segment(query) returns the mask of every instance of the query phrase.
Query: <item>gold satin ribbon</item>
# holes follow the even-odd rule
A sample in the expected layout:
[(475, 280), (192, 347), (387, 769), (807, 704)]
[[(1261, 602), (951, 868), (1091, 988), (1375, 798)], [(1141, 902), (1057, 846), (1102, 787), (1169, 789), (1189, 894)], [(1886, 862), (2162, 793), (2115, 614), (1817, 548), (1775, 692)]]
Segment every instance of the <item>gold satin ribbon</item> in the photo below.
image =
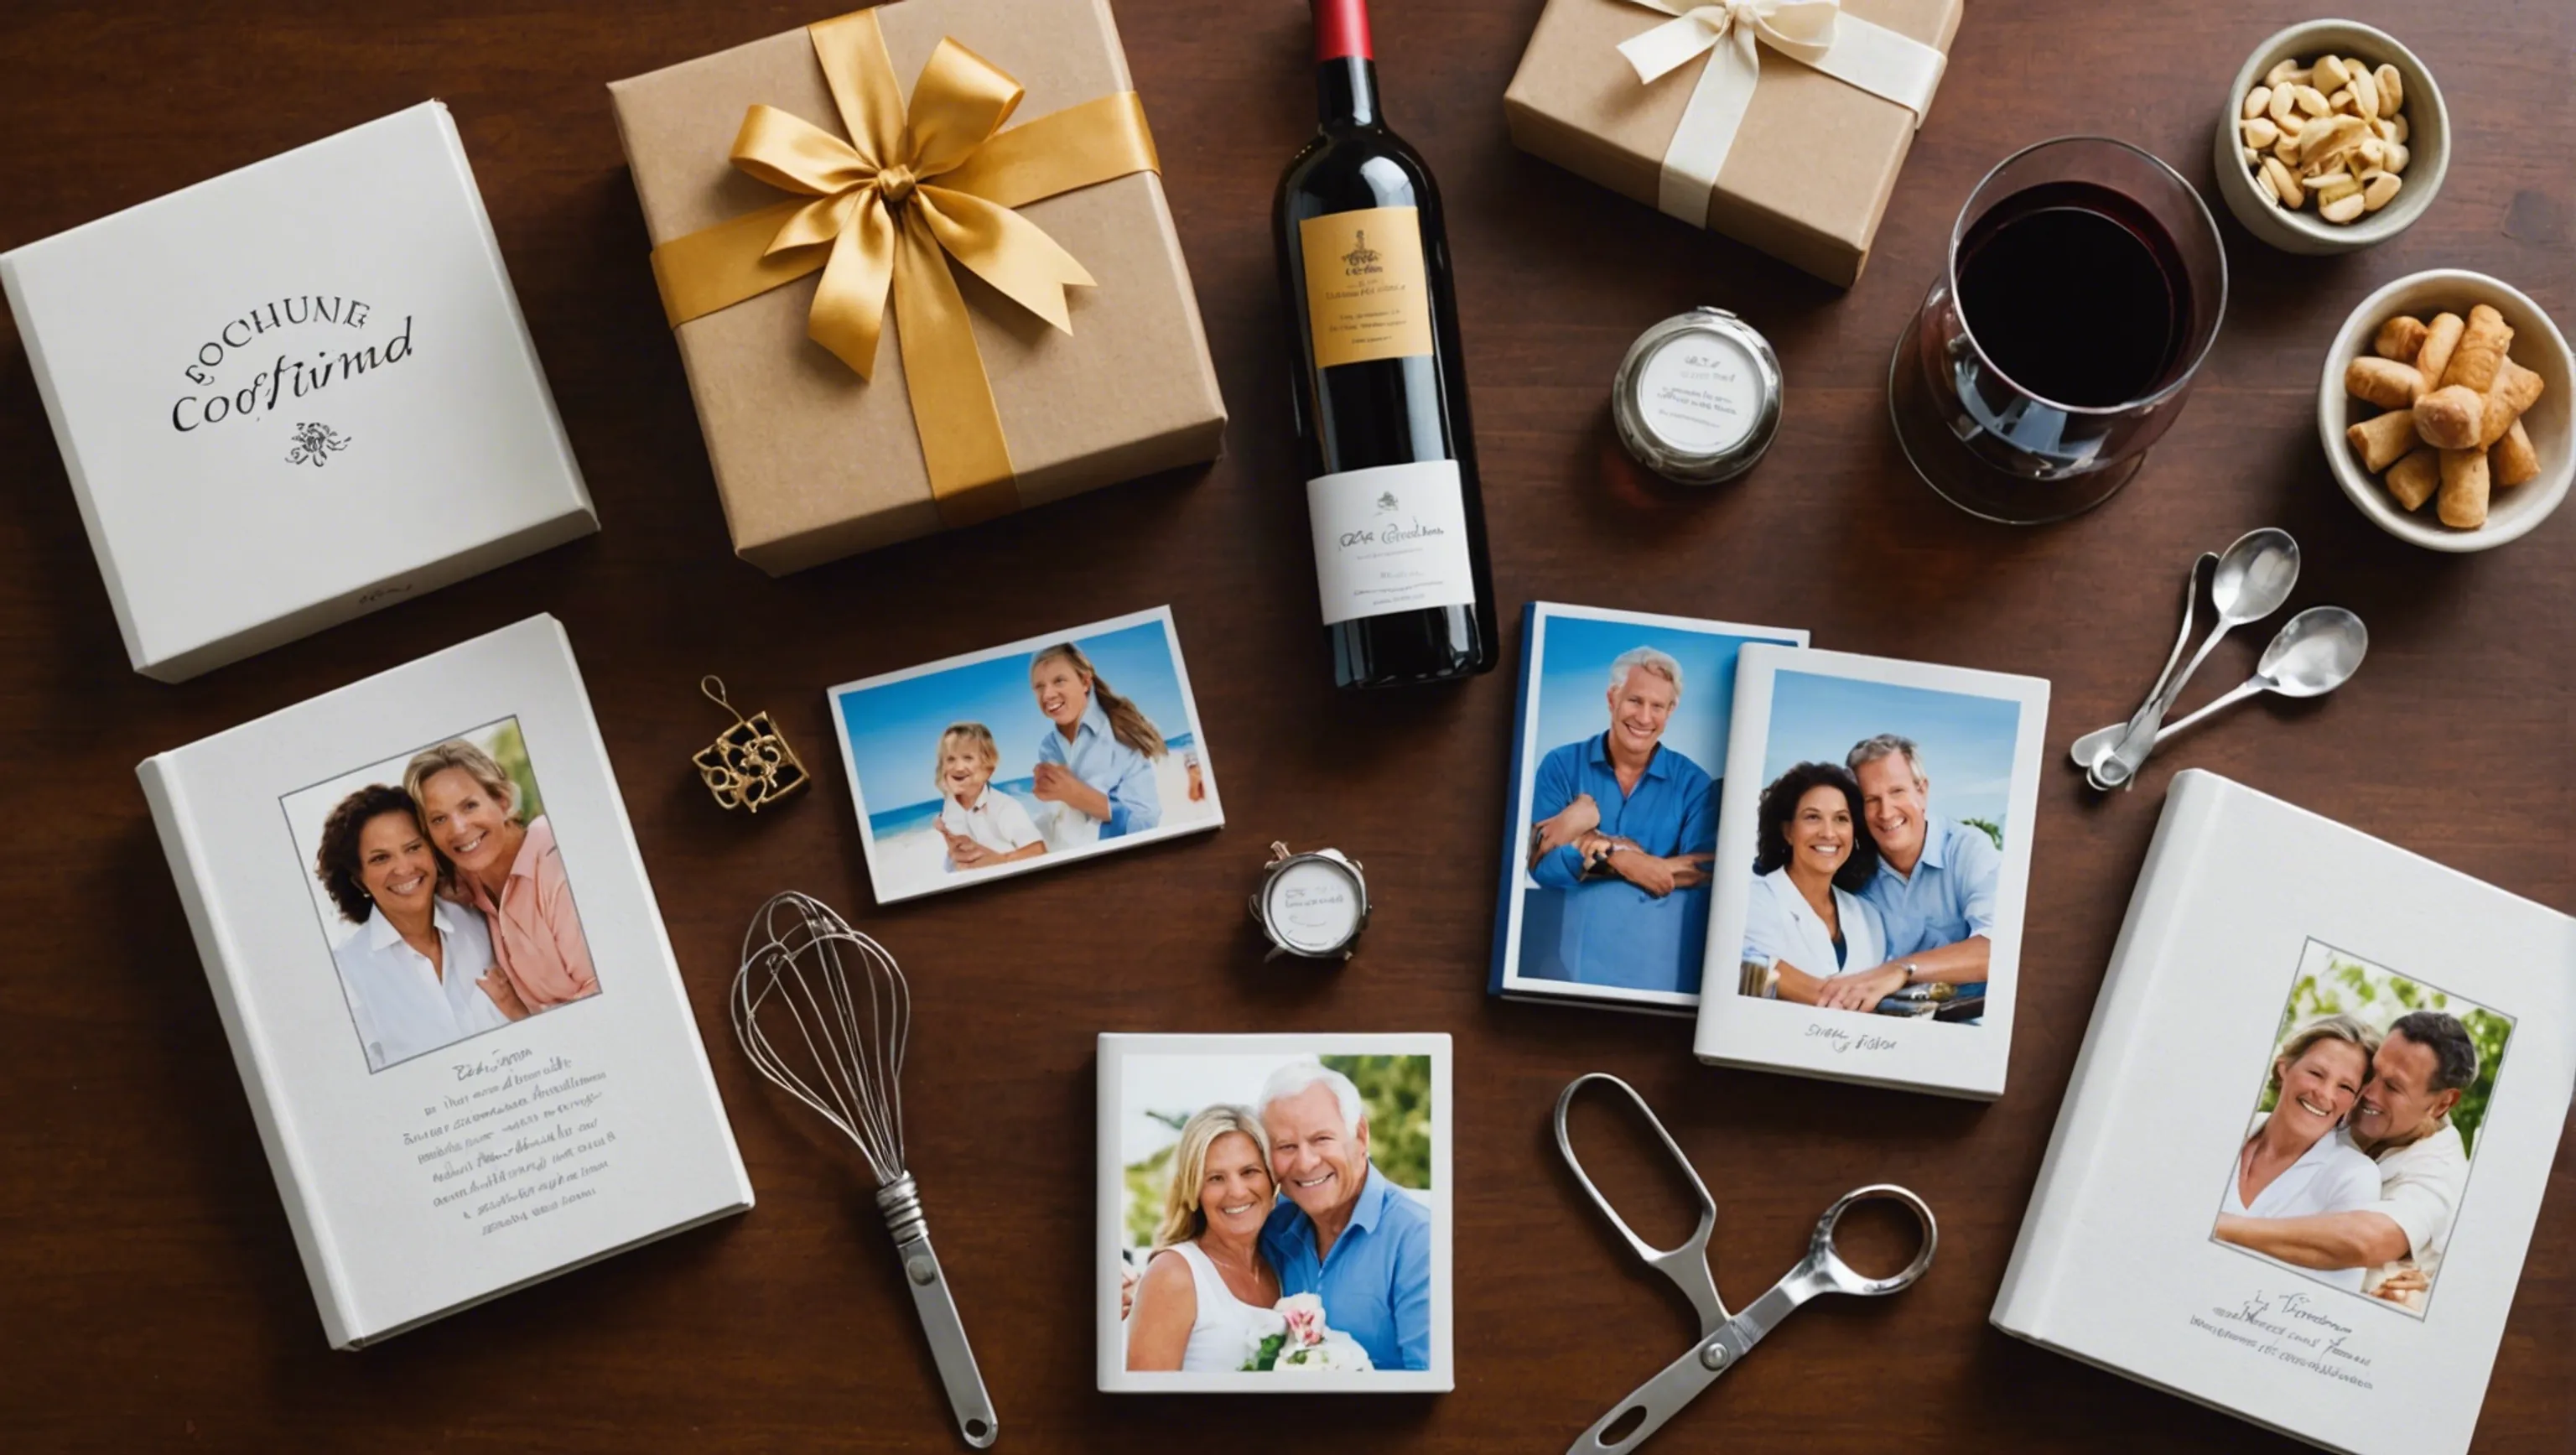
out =
[(730, 156), (738, 169), (799, 197), (664, 243), (651, 254), (655, 276), (673, 328), (821, 270), (807, 333), (864, 378), (871, 377), (889, 305), (902, 322), (897, 337), (934, 502), (950, 528), (1017, 510), (1013, 468), (989, 383), (949, 258), (1060, 330), (1071, 332), (1064, 287), (1095, 283), (1079, 262), (1014, 209), (1031, 201), (1159, 167), (1139, 98), (1129, 90), (1082, 103), (1003, 131), (1024, 93), (1014, 79), (952, 39), (941, 39), (905, 106), (875, 13), (864, 9), (807, 28), (848, 140), (767, 105), (750, 106)]

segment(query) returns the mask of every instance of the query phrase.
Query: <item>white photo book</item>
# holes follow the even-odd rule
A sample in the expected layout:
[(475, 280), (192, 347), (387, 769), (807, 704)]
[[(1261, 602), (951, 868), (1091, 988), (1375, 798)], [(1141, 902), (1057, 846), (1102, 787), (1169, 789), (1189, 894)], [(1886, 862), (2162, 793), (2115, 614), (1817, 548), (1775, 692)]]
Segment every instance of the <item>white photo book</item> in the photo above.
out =
[(2049, 683), (2016, 675), (1754, 643), (1739, 652), (1695, 1050), (1704, 1062), (1987, 1100), (2002, 1095), (2009, 1057)]
[(558, 622), (541, 615), (143, 762), (138, 769), (331, 1345), (351, 1349), (669, 1233), (749, 1208), (753, 1197), (571, 648)]
[(1098, 1388), (1111, 1393), (1441, 1393), (1454, 1388), (1451, 1040), (1446, 1034), (1301, 1033), (1268, 1034), (1102, 1034), (1098, 1039), (1095, 1322)]
[(174, 682), (598, 529), (453, 120), (443, 104), (427, 102), (1, 254), (0, 275), (132, 665), (141, 674)]
[(2004, 1332), (2332, 1450), (2358, 1455), (2455, 1455), (2468, 1449), (2576, 1087), (2576, 920), (2202, 770), (2176, 774), (2134, 892), (1991, 1317)]

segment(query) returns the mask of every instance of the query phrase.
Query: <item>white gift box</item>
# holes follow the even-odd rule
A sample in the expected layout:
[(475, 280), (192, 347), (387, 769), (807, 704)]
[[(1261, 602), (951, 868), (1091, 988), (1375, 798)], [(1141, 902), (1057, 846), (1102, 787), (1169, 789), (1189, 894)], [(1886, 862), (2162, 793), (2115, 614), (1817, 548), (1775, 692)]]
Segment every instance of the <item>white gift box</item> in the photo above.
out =
[(174, 682), (598, 529), (449, 112), (432, 101), (0, 255), (0, 272), (135, 670)]

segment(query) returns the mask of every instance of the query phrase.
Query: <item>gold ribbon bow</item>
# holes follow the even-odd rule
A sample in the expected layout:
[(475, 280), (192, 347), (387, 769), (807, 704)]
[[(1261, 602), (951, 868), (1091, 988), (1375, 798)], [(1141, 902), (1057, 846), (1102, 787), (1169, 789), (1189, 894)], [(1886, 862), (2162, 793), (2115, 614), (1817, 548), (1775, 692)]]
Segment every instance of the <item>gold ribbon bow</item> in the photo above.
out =
[(807, 333), (865, 379), (871, 376), (891, 301), (912, 410), (936, 505), (951, 528), (1008, 513), (1019, 505), (1007, 443), (950, 258), (1061, 331), (1072, 331), (1064, 288), (1095, 283), (1081, 263), (1014, 209), (1029, 202), (1159, 166), (1139, 97), (1122, 91), (1002, 130), (1024, 94), (1015, 79), (951, 39), (942, 39), (918, 79), (907, 111), (876, 16), (867, 9), (807, 28), (848, 140), (767, 105), (750, 106), (730, 156), (738, 169), (800, 197), (664, 243), (652, 253), (655, 275), (673, 328), (821, 270)]

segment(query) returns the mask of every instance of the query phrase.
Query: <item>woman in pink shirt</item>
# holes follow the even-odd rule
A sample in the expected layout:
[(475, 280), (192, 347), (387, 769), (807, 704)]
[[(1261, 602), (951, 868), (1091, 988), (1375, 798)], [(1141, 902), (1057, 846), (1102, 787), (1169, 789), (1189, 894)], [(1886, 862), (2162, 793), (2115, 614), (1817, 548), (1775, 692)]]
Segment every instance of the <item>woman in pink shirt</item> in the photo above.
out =
[(550, 823), (543, 814), (522, 825), (516, 814), (516, 787), (490, 754), (465, 740), (451, 740), (418, 753), (405, 768), (404, 784), (434, 845), (453, 864), (471, 902), (489, 921), (495, 959), (528, 1010), (538, 1012), (598, 993), (597, 978)]

